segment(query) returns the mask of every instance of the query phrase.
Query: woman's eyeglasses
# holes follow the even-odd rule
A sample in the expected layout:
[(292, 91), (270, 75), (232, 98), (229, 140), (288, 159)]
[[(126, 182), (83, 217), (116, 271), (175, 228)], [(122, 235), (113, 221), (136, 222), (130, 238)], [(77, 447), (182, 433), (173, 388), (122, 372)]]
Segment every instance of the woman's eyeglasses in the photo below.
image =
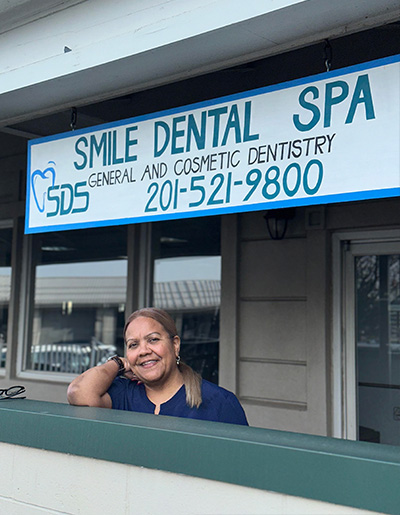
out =
[(0, 389), (0, 400), (10, 399), (15, 398), (21, 399), (25, 399), (27, 397), (21, 395), (25, 393), (26, 390), (24, 386), (20, 386), (18, 385), (16, 386), (12, 386), (7, 389)]

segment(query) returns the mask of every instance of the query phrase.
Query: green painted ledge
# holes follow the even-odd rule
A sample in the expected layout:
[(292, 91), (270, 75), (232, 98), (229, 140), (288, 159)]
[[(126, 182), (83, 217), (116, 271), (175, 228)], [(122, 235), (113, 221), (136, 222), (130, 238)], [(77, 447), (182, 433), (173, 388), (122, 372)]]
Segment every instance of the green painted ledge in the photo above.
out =
[(8, 443), (172, 472), (317, 500), (390, 514), (400, 514), (400, 448), (396, 447), (240, 426), (95, 408), (75, 407), (63, 404), (25, 400), (0, 400), (0, 442)]

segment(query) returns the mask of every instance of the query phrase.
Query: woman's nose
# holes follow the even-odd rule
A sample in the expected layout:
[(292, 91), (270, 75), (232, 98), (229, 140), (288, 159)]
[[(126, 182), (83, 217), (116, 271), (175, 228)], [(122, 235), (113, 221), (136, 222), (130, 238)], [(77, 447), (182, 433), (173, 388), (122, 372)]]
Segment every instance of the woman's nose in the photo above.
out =
[(139, 347), (139, 354), (142, 355), (148, 354), (150, 352), (148, 344), (149, 343), (145, 340), (144, 340), (140, 342)]

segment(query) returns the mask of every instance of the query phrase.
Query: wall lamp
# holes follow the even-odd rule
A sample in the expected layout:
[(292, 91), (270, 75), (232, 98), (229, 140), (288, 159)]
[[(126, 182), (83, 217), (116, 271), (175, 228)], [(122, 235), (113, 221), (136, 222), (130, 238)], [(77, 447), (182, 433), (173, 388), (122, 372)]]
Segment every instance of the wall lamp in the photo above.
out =
[(282, 240), (286, 233), (289, 220), (294, 218), (295, 214), (295, 208), (287, 208), (285, 209), (276, 209), (268, 211), (265, 213), (264, 217), (270, 237), (274, 240)]

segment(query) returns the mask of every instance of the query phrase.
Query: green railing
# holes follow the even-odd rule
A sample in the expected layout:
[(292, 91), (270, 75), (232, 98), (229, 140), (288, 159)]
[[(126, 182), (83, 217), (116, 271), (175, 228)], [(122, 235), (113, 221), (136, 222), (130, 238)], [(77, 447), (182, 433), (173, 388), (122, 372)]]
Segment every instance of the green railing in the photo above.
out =
[(8, 443), (172, 472), (306, 498), (390, 514), (400, 514), (400, 449), (396, 447), (240, 426), (192, 420), (91, 408), (74, 407), (62, 404), (24, 400), (0, 400), (0, 442)]

